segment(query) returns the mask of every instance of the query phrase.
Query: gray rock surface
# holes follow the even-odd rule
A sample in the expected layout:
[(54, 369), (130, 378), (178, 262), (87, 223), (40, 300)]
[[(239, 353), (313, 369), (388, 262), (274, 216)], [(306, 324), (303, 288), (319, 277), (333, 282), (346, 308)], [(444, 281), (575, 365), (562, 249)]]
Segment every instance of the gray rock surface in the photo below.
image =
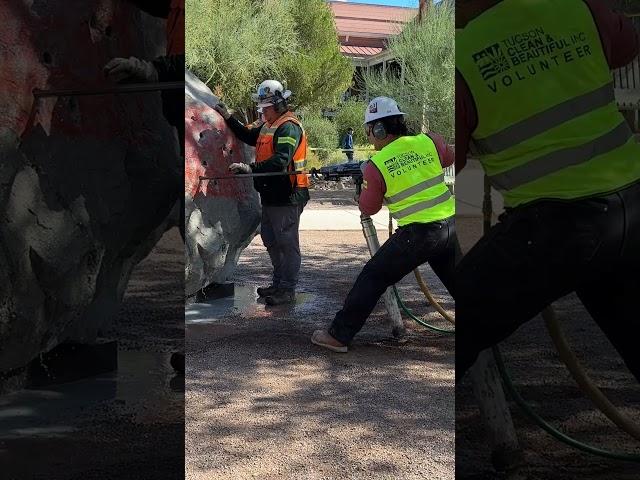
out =
[(175, 178), (181, 162), (175, 134), (163, 116), (159, 92), (137, 94), (55, 97), (34, 101), (32, 89), (82, 89), (113, 85), (103, 77), (102, 67), (114, 56), (133, 56), (150, 59), (162, 54), (164, 47), (156, 41), (163, 36), (164, 22), (146, 15), (128, 3), (116, 0), (53, 2), (23, 1), (0, 3), (0, 14), (9, 28), (0, 32), (0, 125), (0, 280), (0, 372), (16, 369), (64, 341), (92, 342), (110, 323), (118, 309), (133, 267), (147, 255), (166, 229), (168, 216), (181, 192)]
[(185, 72), (185, 128), (186, 132), (185, 149), (185, 217), (186, 231), (185, 286), (187, 296), (210, 284), (226, 282), (230, 279), (236, 267), (240, 253), (251, 241), (257, 232), (260, 219), (260, 205), (258, 195), (249, 179), (230, 179), (199, 181), (200, 176), (230, 176), (227, 169), (229, 164), (236, 162), (250, 163), (254, 157), (253, 149), (240, 142), (227, 127), (223, 119), (212, 107), (218, 100), (203, 82), (189, 71)]

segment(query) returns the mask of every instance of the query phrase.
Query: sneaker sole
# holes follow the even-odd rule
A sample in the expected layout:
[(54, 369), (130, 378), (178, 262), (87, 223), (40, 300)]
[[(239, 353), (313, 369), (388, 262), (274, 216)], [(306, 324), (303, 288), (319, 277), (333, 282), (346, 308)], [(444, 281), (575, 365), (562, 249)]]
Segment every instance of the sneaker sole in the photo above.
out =
[(348, 352), (348, 348), (347, 346), (343, 346), (339, 347), (324, 343), (317, 340), (312, 337), (311, 340), (312, 343), (318, 346), (326, 348), (334, 352), (339, 353), (346, 353)]

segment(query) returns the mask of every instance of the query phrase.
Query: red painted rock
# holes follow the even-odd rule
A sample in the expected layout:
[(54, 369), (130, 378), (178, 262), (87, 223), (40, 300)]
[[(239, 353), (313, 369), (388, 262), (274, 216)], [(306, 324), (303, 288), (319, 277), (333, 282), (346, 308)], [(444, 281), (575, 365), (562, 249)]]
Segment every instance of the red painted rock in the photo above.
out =
[[(223, 119), (212, 107), (218, 100), (206, 86), (190, 72), (186, 72), (185, 109), (185, 191), (186, 259), (185, 270), (186, 292), (189, 295), (212, 283), (224, 283), (231, 278), (241, 252), (256, 234), (260, 219), (260, 205), (258, 196), (250, 179), (235, 179), (228, 172), (228, 166), (232, 163), (242, 162), (250, 163), (254, 150), (240, 142), (227, 127)], [(199, 177), (230, 177), (222, 179), (201, 181)]]
[(32, 89), (82, 89), (111, 85), (105, 78), (101, 68), (114, 56), (134, 56), (150, 59), (163, 53), (164, 22), (146, 15), (122, 0), (73, 0), (58, 2), (24, 1), (0, 2), (3, 27), (0, 31), (0, 240), (0, 372), (17, 368), (65, 340), (92, 342), (100, 330), (115, 317), (133, 267), (151, 250), (166, 228), (168, 214), (181, 192), (177, 180), (181, 165), (176, 137), (162, 114), (160, 94), (155, 92), (139, 94), (55, 97), (34, 101)]

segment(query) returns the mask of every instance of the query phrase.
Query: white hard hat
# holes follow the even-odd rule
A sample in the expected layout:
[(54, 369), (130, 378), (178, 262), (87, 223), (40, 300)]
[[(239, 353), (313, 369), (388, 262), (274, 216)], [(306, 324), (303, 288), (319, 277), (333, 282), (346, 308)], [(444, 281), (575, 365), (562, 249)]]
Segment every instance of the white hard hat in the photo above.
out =
[(405, 115), (407, 114), (400, 111), (396, 101), (391, 98), (380, 96), (382, 97), (377, 97), (371, 100), (365, 112), (365, 120), (364, 124), (366, 124), (382, 118), (400, 115)]
[(253, 101), (258, 102), (257, 108), (260, 108), (270, 106), (274, 104), (278, 95), (276, 92), (285, 99), (289, 98), (292, 92), (288, 90), (285, 91), (283, 85), (279, 82), (275, 80), (264, 80), (257, 88), (257, 93), (252, 95)]

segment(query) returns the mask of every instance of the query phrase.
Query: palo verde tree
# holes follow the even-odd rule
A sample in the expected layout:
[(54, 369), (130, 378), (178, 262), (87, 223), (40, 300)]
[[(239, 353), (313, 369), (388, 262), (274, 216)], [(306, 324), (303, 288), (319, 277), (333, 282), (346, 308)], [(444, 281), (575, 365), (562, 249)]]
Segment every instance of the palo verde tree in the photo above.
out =
[(247, 111), (254, 107), (250, 97), (259, 83), (268, 78), (280, 80), (293, 92), (292, 103), (294, 107), (318, 105), (332, 103), (350, 83), (353, 71), (350, 62), (340, 54), (336, 30), (330, 9), (324, 0), (186, 0), (186, 62), (188, 67), (231, 107)]
[(364, 73), (363, 78), (371, 98), (382, 95), (394, 98), (405, 112), (409, 114), (408, 121), (415, 132), (427, 128), (443, 135), (447, 141), (452, 142), (454, 138), (455, 62), (455, 34), (453, 1), (444, 0), (437, 4), (429, 6), (421, 21), (416, 20), (406, 25), (402, 31), (389, 42), (389, 49), (395, 59), (402, 65), (403, 74), (393, 70)]

